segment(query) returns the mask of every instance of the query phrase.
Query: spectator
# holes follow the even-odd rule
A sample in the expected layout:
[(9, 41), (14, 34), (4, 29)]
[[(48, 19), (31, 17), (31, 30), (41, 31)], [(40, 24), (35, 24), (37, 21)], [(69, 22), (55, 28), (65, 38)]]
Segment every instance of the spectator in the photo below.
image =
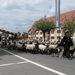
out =
[(61, 40), (61, 38), (58, 38), (57, 43), (55, 44), (58, 44), (59, 47)]
[(69, 59), (71, 60), (72, 59), (70, 55), (70, 46), (73, 46), (73, 44), (72, 40), (70, 36), (70, 32), (69, 31), (65, 31), (65, 35), (62, 40), (61, 43), (62, 44), (64, 48), (63, 57), (65, 57), (65, 56)]

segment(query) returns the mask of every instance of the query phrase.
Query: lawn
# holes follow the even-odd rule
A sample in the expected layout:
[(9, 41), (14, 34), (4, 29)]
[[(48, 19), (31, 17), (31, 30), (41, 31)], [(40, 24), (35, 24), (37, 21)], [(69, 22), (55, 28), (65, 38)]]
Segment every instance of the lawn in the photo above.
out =
[[(75, 45), (74, 45), (70, 47), (73, 49), (75, 49)], [(62, 46), (57, 47), (63, 49), (65, 48)]]

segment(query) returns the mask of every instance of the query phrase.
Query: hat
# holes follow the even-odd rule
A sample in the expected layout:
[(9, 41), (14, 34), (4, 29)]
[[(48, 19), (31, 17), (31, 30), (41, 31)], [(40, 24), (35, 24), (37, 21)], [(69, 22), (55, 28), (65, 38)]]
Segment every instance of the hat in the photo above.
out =
[(69, 30), (66, 30), (65, 33), (69, 33)]

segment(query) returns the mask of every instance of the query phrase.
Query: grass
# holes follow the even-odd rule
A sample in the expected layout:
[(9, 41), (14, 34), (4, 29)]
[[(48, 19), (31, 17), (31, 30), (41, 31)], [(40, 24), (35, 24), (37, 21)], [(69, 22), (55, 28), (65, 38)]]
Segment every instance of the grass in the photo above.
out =
[(75, 49), (75, 45), (74, 45), (70, 47), (73, 47), (71, 48)]
[[(71, 46), (73, 48), (71, 49), (75, 49), (75, 45)], [(64, 49), (64, 47), (60, 46), (58, 48)]]

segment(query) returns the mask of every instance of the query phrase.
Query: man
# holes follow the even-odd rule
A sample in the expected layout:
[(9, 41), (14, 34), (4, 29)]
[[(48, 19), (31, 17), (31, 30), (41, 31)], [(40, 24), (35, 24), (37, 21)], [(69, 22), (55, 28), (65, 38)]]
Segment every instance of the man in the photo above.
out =
[(63, 57), (66, 57), (71, 60), (72, 59), (70, 55), (70, 46), (73, 46), (73, 44), (72, 40), (70, 36), (70, 32), (68, 31), (69, 30), (65, 31), (65, 34), (61, 42), (61, 45), (62, 43), (64, 48)]

